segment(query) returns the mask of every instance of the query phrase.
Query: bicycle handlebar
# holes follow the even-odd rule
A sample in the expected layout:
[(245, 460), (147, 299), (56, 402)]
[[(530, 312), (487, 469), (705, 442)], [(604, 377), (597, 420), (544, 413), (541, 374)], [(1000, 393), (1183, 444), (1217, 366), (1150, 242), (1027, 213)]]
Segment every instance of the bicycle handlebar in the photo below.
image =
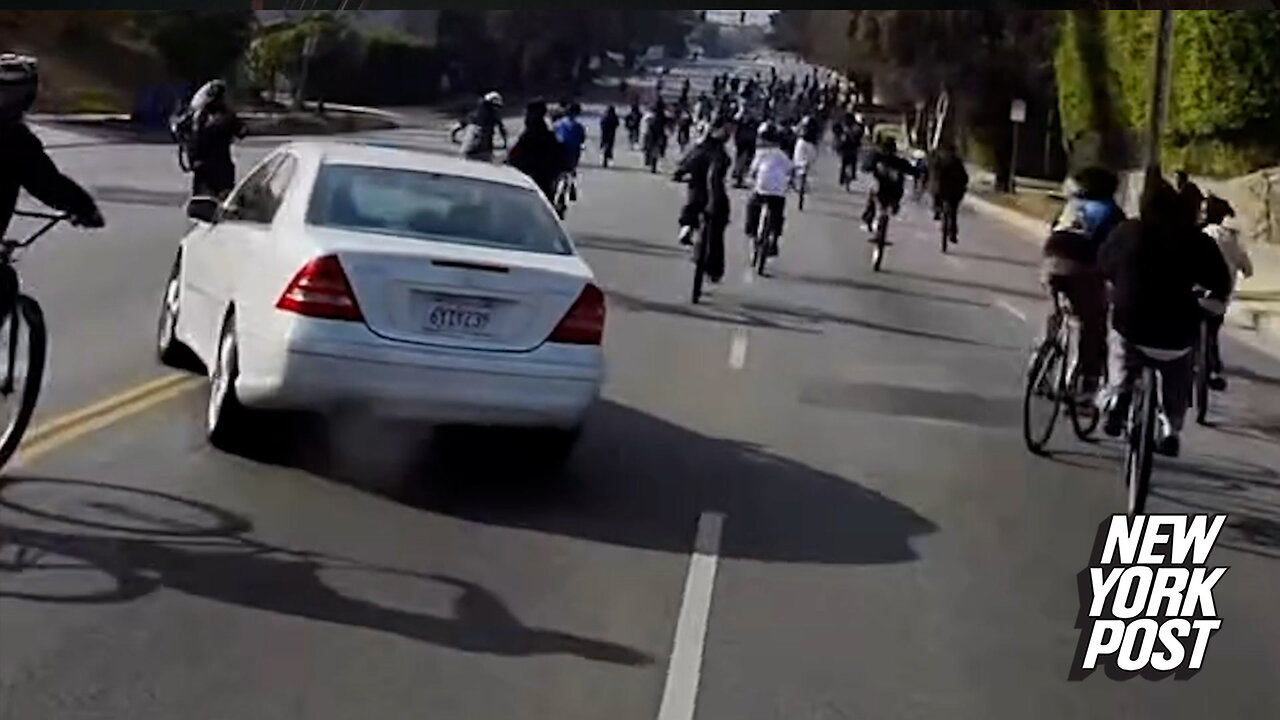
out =
[(29, 211), (18, 209), (13, 211), (14, 216), (48, 220), (51, 221), (60, 221), (70, 219), (71, 215), (68, 213), (52, 213), (36, 211)]
[(18, 241), (5, 239), (3, 243), (8, 249), (24, 248), (32, 244), (58, 224), (63, 221), (71, 219), (72, 215), (68, 213), (51, 213), (34, 211), (14, 210), (13, 216), (37, 219), (41, 219), (46, 221), (40, 228), (25, 240)]

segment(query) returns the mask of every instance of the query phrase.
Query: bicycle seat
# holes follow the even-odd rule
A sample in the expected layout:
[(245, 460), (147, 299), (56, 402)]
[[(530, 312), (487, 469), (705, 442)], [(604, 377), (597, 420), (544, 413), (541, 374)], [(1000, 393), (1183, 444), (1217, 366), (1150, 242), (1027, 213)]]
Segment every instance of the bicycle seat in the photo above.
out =
[(1191, 352), (1191, 347), (1174, 350), (1162, 348), (1155, 348), (1134, 344), (1133, 346), (1144, 356), (1151, 360), (1163, 362), (1172, 361), (1187, 355)]

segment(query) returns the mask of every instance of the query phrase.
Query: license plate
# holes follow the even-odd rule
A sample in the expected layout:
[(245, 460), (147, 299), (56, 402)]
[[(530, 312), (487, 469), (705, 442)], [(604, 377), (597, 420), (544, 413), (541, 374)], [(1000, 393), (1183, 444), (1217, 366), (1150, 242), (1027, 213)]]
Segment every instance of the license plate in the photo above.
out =
[(423, 329), (433, 332), (472, 335), (485, 335), (489, 334), (493, 317), (493, 310), (489, 303), (482, 301), (474, 301), (454, 299), (438, 299), (427, 303)]

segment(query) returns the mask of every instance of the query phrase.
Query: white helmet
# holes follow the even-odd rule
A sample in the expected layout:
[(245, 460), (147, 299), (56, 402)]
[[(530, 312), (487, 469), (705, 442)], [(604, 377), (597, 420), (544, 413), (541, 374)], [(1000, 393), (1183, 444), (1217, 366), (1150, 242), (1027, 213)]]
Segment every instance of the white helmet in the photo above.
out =
[(490, 91), (483, 96), (483, 102), (499, 107), (503, 107), (503, 97), (496, 91)]
[(8, 118), (19, 117), (29, 109), (34, 102), (38, 87), (38, 68), (36, 58), (28, 56), (10, 53), (5, 53), (0, 56), (0, 115)]

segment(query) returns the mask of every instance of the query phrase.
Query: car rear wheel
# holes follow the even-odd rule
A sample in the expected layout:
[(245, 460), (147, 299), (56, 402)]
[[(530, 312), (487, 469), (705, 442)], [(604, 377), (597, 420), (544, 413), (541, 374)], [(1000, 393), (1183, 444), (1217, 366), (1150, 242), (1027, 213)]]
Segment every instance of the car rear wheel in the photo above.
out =
[(194, 370), (197, 366), (193, 353), (176, 337), (180, 311), (181, 253), (175, 260), (165, 287), (158, 319), (156, 347), (158, 358), (162, 364), (181, 370)]
[(235, 390), (235, 383), (239, 373), (238, 358), (238, 346), (235, 330), (234, 316), (229, 316), (225, 322), (220, 338), (216, 358), (210, 374), (210, 387), (206, 415), (206, 433), (212, 445), (226, 451), (234, 451), (241, 449), (243, 441), (247, 434), (248, 412), (240, 403)]

